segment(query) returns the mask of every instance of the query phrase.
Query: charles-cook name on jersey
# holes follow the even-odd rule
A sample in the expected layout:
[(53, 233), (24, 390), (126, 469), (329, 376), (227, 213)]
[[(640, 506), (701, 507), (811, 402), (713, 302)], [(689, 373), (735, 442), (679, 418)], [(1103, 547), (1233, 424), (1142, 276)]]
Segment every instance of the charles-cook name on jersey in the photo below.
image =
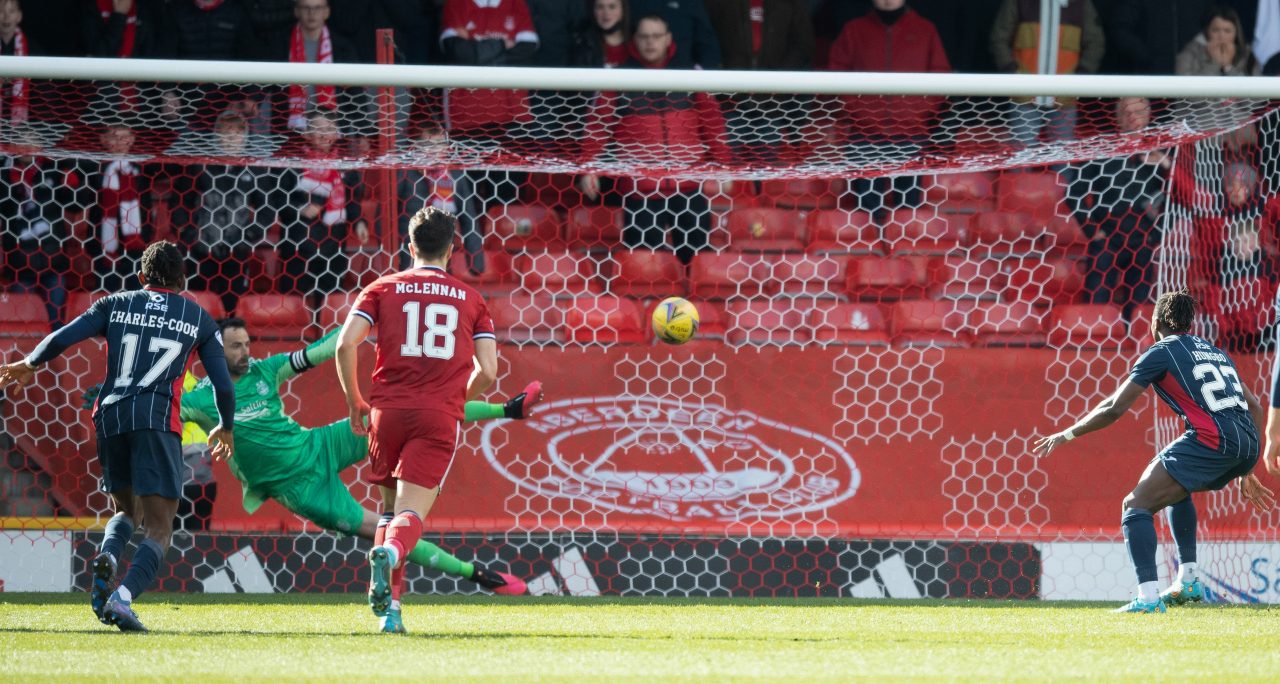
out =
[[(193, 338), (197, 336), (199, 329), (197, 324), (175, 318), (153, 314), (148, 314), (118, 310), (111, 312), (110, 322), (169, 330)], [(217, 336), (219, 344), (221, 344), (221, 336), (219, 332)]]

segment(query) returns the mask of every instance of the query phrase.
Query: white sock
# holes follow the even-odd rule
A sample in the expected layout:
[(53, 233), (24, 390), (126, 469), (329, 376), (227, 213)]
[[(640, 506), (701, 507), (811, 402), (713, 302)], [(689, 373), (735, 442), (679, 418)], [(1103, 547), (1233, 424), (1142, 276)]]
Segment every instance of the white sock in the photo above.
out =
[(391, 601), (390, 606), (390, 610), (396, 611), (400, 610), (400, 600), (396, 599)]
[(1138, 587), (1138, 596), (1141, 601), (1148, 603), (1156, 601), (1159, 595), (1159, 581), (1141, 582)]
[(122, 584), (114, 591), (120, 600), (126, 603), (131, 603), (132, 597), (130, 590)]
[(1197, 579), (1197, 565), (1194, 561), (1180, 564), (1178, 575), (1178, 581), (1185, 584), (1190, 583)]
[(390, 560), (390, 565), (393, 569), (397, 567), (398, 563), (398, 555), (394, 546), (390, 544), (384, 544), (383, 547), (387, 552)]

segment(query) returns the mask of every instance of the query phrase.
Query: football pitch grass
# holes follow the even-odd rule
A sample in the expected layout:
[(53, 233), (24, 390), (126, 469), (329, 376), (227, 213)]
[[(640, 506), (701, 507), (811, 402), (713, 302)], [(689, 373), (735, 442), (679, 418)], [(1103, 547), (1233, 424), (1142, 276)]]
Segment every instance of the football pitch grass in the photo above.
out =
[(373, 634), (376, 624), (360, 595), (147, 595), (137, 606), (152, 634), (131, 635), (100, 625), (91, 615), (85, 594), (0, 594), (0, 679), (18, 681), (182, 680), (187, 681), (580, 681), (584, 682), (712, 680), (873, 681), (898, 678), (998, 681), (1060, 679), (1219, 681), (1277, 681), (1280, 677), (1280, 608), (1217, 606), (1172, 609), (1165, 615), (1112, 615), (1107, 604), (972, 601), (875, 601), (840, 599), (591, 599), (410, 596), (405, 606), (408, 636)]

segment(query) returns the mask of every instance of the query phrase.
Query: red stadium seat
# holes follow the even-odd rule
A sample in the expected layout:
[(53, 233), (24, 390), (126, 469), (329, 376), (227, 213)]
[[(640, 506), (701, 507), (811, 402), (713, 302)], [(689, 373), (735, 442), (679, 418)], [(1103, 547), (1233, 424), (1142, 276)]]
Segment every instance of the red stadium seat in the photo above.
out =
[(609, 285), (610, 292), (614, 295), (636, 297), (663, 297), (675, 295), (684, 295), (687, 291), (685, 279), (685, 269), (673, 253), (667, 251), (633, 250), (625, 250), (614, 253), (615, 266), (614, 275)]
[(786, 209), (768, 208), (748, 208), (732, 210), (727, 217), (727, 223), (731, 238), (733, 249), (741, 251), (772, 252), (803, 251), (804, 247), (803, 235), (805, 218), (803, 213)]
[(639, 309), (633, 300), (609, 295), (582, 297), (572, 300), (565, 309), (564, 322), (569, 341), (584, 344), (641, 343), (649, 337), (648, 327), (642, 328)]
[(618, 246), (621, 242), (623, 223), (623, 212), (619, 208), (603, 206), (575, 207), (569, 211), (566, 226), (566, 242), (571, 249), (593, 251), (608, 251)]
[(1000, 260), (975, 256), (951, 256), (934, 260), (931, 265), (931, 285), (928, 296), (935, 298), (988, 300), (997, 300), (1006, 286), (1007, 278), (1002, 271)]
[(323, 306), (318, 313), (317, 322), (325, 333), (341, 326), (348, 316), (351, 306), (359, 295), (359, 291), (350, 291), (346, 292), (337, 292), (327, 295)]
[(1067, 257), (1083, 257), (1087, 255), (1089, 240), (1074, 218), (1055, 217), (1044, 222), (1045, 230), (1042, 234), (1041, 250), (1055, 255)]
[(796, 308), (797, 301), (777, 298), (734, 300), (726, 306), (730, 321), (725, 340), (731, 345), (783, 345), (802, 344), (810, 340), (811, 334), (809, 327), (805, 324), (807, 308)]
[(886, 251), (879, 227), (873, 224), (871, 214), (866, 212), (833, 209), (810, 211), (807, 218), (808, 251), (817, 252), (884, 255)]
[(471, 274), (465, 254), (455, 250), (449, 265), (449, 271), (453, 276), (477, 289), (483, 296), (503, 296), (515, 289), (516, 285), (512, 276), (512, 255), (502, 250), (484, 250), (484, 271), (477, 275)]
[(889, 222), (883, 229), (883, 235), (893, 254), (940, 255), (955, 252), (965, 239), (967, 230), (961, 218), (952, 219), (927, 208), (915, 209), (895, 209)]
[(842, 181), (818, 179), (797, 179), (795, 180), (766, 180), (761, 183), (760, 194), (761, 203), (766, 206), (790, 209), (831, 209), (836, 206), (839, 192), (839, 185)]
[(1044, 313), (1028, 302), (1019, 301), (1010, 303), (989, 303), (969, 312), (969, 324), (975, 335), (975, 343), (982, 346), (1043, 346), (1046, 342), (1046, 336), (1043, 330)]
[(50, 333), (51, 325), (43, 298), (36, 294), (24, 293), (0, 293), (0, 337), (42, 337)]
[(945, 300), (908, 300), (894, 303), (891, 307), (891, 330), (893, 343), (898, 346), (921, 346), (964, 347), (969, 346), (970, 339), (965, 318), (966, 311), (970, 308), (959, 303)]
[(768, 292), (773, 284), (767, 280), (769, 270), (759, 255), (735, 253), (724, 253), (718, 254), (705, 252), (694, 257), (690, 265), (690, 291), (693, 296), (702, 298), (723, 299), (730, 297), (749, 297)]
[(511, 204), (494, 206), (485, 214), (485, 232), (484, 245), (486, 249), (503, 249), (509, 251), (518, 251), (522, 249), (544, 249), (561, 245), (561, 231), (559, 215), (552, 210), (544, 206)]
[(1052, 309), (1049, 322), (1049, 343), (1054, 346), (1067, 346), (1110, 349), (1119, 347), (1127, 336), (1127, 327), (1119, 307), (1111, 304), (1083, 304), (1081, 305), (1060, 305)]
[(344, 280), (344, 285), (353, 289), (361, 289), (374, 281), (378, 278), (392, 271), (391, 259), (389, 255), (377, 246), (357, 248), (348, 252), (348, 273)]
[(772, 279), (778, 281), (777, 294), (783, 296), (841, 297), (847, 276), (848, 264), (852, 257), (845, 255), (811, 255), (781, 255), (769, 261)]
[(1045, 220), (1055, 217), (1065, 196), (1065, 186), (1056, 172), (1049, 171), (1041, 172), (1006, 172), (1001, 174), (998, 183), (998, 197), (997, 208), (1003, 211), (1020, 211), (1029, 213), (1038, 219)]
[(516, 255), (513, 261), (513, 271), (519, 276), (522, 290), (538, 293), (544, 292), (557, 297), (574, 297), (599, 291), (600, 287), (594, 276), (598, 263), (588, 255), (568, 252), (536, 252)]
[(808, 316), (808, 324), (812, 331), (814, 341), (821, 344), (846, 345), (889, 346), (890, 341), (883, 313), (878, 305), (867, 303), (849, 303), (811, 309)]
[(93, 303), (106, 296), (107, 292), (99, 291), (90, 292), (80, 291), (68, 292), (68, 299), (65, 308), (64, 319), (69, 321), (85, 312)]
[(576, 177), (572, 174), (530, 173), (520, 189), (521, 200), (526, 203), (555, 207), (576, 206), (581, 203), (582, 197), (576, 186)]
[(1083, 263), (1068, 259), (1027, 259), (1006, 261), (1003, 267), (1008, 275), (1008, 287), (1020, 300), (1038, 304), (1067, 304), (1075, 302), (1083, 288), (1085, 276), (1085, 267)]
[(924, 296), (928, 276), (930, 258), (882, 257), (855, 257), (848, 263), (846, 284), (849, 295), (856, 299), (871, 301), (891, 300)]
[(926, 189), (926, 198), (928, 203), (938, 207), (945, 212), (967, 212), (988, 210), (994, 207), (994, 196), (995, 174), (991, 172), (971, 172), (963, 173), (938, 174), (932, 178)]
[(226, 318), (226, 313), (220, 296), (212, 292), (188, 290), (181, 293), (182, 295), (198, 304), (202, 308), (212, 317), (216, 319)]
[(510, 296), (490, 298), (487, 303), (499, 342), (510, 343), (550, 343), (563, 341), (559, 331), (564, 322), (564, 318), (561, 307), (557, 306), (549, 296), (517, 293)]
[(271, 294), (247, 294), (240, 299), (237, 308), (237, 314), (246, 321), (250, 335), (257, 339), (274, 340), (298, 340), (304, 337), (306, 329), (311, 323), (311, 314), (307, 309), (304, 299), (300, 296)]
[(1044, 223), (1037, 223), (1030, 214), (1022, 212), (990, 211), (974, 214), (969, 223), (969, 244), (977, 248), (979, 252), (992, 256), (1019, 256), (1037, 253)]

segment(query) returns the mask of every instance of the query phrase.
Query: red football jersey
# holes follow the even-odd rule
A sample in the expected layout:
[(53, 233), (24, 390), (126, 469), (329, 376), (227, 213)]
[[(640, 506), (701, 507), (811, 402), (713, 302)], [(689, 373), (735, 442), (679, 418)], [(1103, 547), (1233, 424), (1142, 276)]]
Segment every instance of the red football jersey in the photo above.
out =
[(417, 408), (444, 411), (462, 420), (468, 380), (473, 370), (474, 339), (495, 339), (494, 326), (483, 297), (475, 290), (436, 267), (419, 267), (381, 277), (362, 291), (353, 306), (351, 315), (363, 317), (377, 328), (376, 358), (370, 405), (379, 408)]

